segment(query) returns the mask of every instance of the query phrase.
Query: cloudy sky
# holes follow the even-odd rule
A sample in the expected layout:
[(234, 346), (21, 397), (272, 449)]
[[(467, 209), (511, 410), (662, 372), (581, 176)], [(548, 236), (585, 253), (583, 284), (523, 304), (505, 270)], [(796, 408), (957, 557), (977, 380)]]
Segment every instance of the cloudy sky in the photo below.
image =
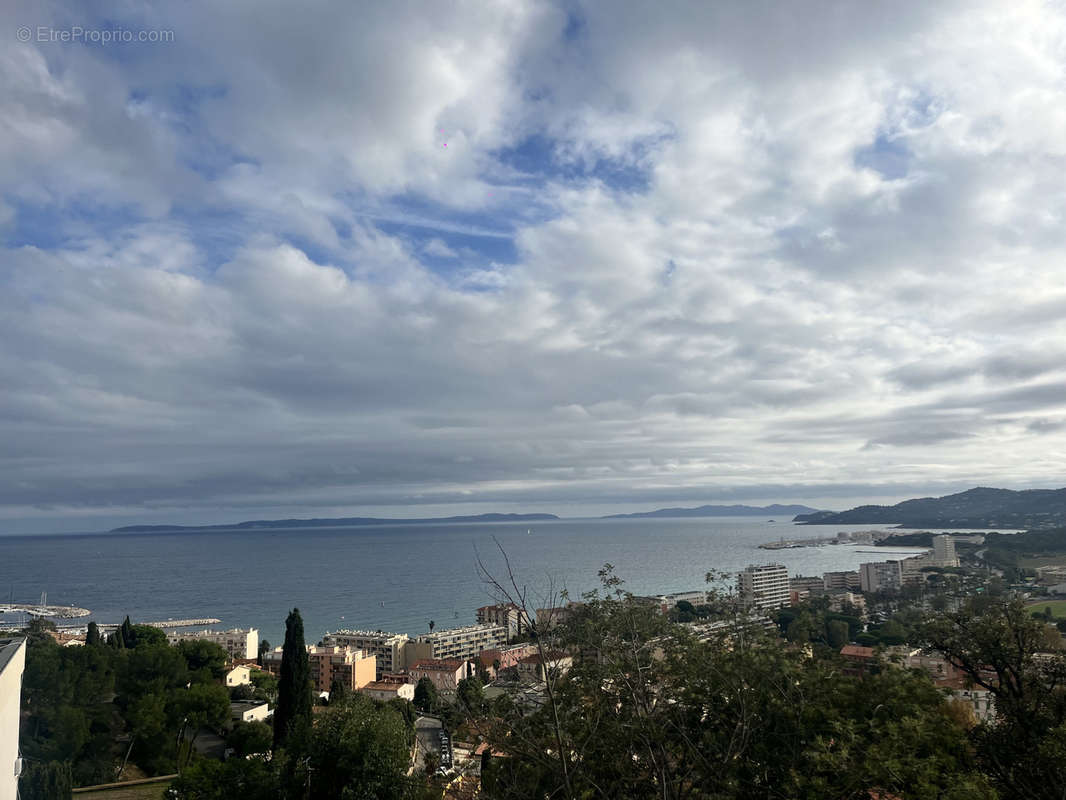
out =
[(159, 3), (6, 3), (0, 59), (0, 532), (93, 529), (137, 521), (213, 522), (282, 515), (418, 516), (491, 510), (582, 514), (709, 502), (802, 501), (833, 508), (988, 485), (1016, 488), (1066, 485), (1066, 12), (1060, 2), (577, 2)]

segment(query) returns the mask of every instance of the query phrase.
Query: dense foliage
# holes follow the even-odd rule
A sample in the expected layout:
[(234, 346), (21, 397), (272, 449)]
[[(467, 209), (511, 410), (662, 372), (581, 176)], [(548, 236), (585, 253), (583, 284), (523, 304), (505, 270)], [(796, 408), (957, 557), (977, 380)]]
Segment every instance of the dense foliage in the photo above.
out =
[[(229, 693), (213, 678), (226, 660), (225, 651), (213, 644), (198, 641), (196, 648), (171, 648), (161, 631), (152, 627), (123, 624), (106, 643), (97, 635), (95, 644), (78, 647), (62, 647), (44, 630), (32, 630), (28, 637), (27, 663), (23, 679), (23, 705), (25, 716), (21, 730), (20, 746), (24, 755), (32, 761), (66, 763), (70, 768), (75, 786), (114, 781), (122, 764), (128, 760), (149, 774), (174, 772), (181, 758), (187, 758), (191, 743), (200, 727), (221, 727), (229, 719)], [(190, 732), (188, 739), (177, 742), (183, 728)]]
[(488, 798), (713, 798), (717, 800), (866, 798), (873, 789), (914, 800), (997, 797), (994, 785), (980, 770), (963, 718), (926, 676), (890, 668), (861, 678), (844, 676), (837, 658), (811, 656), (809, 649), (790, 647), (740, 618), (725, 632), (701, 640), (682, 626), (672, 625), (652, 609), (630, 601), (607, 572), (605, 596), (590, 597), (559, 631), (559, 643), (583, 655), (538, 703), (520, 703), (502, 697), (476, 723), (503, 758), (493, 758), (484, 779)]

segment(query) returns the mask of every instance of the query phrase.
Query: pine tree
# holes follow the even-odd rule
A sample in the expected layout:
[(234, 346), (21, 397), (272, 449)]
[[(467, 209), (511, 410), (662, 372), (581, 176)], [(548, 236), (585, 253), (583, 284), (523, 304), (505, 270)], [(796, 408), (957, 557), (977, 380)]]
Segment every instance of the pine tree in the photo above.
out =
[(312, 706), (309, 661), (304, 642), (303, 622), (298, 609), (294, 608), (286, 620), (286, 630), (278, 690), (278, 699), (274, 717), (274, 748), (282, 747), (292, 732), (310, 723)]
[(102, 641), (98, 626), (95, 622), (91, 621), (88, 624), (86, 639), (86, 645), (93, 646), (100, 645)]

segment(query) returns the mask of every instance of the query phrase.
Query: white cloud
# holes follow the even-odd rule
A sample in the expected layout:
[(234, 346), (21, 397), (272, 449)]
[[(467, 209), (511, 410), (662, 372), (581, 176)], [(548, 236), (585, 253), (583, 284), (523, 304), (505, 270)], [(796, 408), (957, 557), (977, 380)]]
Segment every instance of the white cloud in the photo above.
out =
[[(174, 46), (115, 55), (99, 49), (31, 45), (0, 58), (5, 251), (0, 292), (0, 419), (10, 436), (0, 463), (0, 506), (245, 508), (268, 495), (275, 506), (468, 501), (602, 503), (619, 498), (800, 497), (895, 493), (896, 487), (1047, 484), (1063, 473), (1064, 345), (1062, 147), (1066, 26), (1059, 9), (1040, 3), (746, 6), (735, 14), (707, 4), (579, 6), (569, 24), (561, 8), (516, 2), (413, 8), (214, 9), (206, 27), (195, 5), (154, 8), (154, 24), (177, 30)], [(499, 154), (530, 140), (551, 143), (519, 168)], [(513, 230), (515, 261), (486, 249)]]

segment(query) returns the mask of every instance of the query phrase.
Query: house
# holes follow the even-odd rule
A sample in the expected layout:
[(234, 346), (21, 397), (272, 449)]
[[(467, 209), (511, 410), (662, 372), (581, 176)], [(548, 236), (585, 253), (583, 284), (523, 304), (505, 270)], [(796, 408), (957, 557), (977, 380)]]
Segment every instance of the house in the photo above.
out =
[(527, 682), (545, 682), (550, 671), (553, 676), (564, 674), (572, 667), (573, 657), (559, 650), (545, 654), (543, 659), (538, 652), (520, 659), (517, 665), (520, 680)]
[(536, 652), (536, 645), (523, 644), (510, 647), (483, 651), (478, 658), (480, 668), (492, 678), (497, 678), (497, 672), (516, 666), (520, 660)]
[(844, 674), (858, 677), (867, 674), (876, 663), (876, 653), (874, 648), (849, 644), (841, 647), (840, 654), (845, 663), (843, 670)]
[(409, 667), (408, 673), (411, 682), (417, 684), (422, 678), (428, 678), (440, 692), (454, 692), (460, 680), (468, 677), (468, 663), (459, 659), (420, 659)]
[(225, 680), (226, 687), (232, 687), (250, 684), (251, 682), (250, 676), (251, 670), (246, 666), (239, 665), (233, 667), (226, 673)]
[(375, 681), (362, 686), (358, 691), (376, 700), (385, 702), (397, 698), (414, 701), (415, 684), (408, 682), (382, 681)]
[(266, 721), (268, 717), (272, 715), (267, 702), (245, 701), (234, 701), (230, 703), (231, 714), (231, 718), (234, 722), (239, 721), (247, 722), (260, 721)]

